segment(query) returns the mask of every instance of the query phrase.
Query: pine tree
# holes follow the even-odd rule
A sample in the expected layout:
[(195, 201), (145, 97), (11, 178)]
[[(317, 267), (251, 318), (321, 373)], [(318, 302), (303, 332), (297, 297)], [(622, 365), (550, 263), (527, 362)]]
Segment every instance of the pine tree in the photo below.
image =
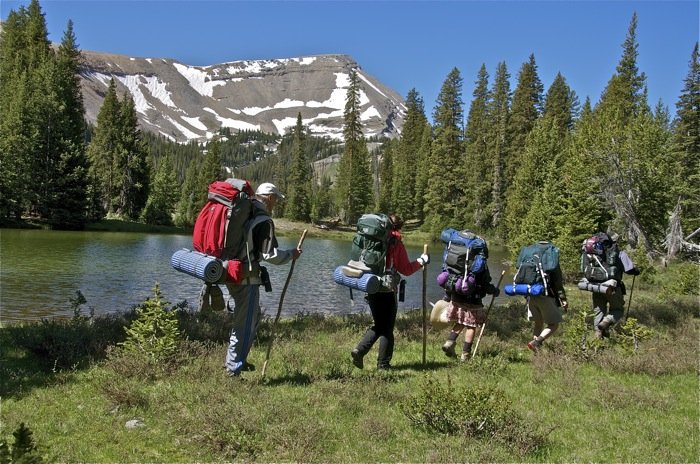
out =
[(314, 200), (312, 210), (312, 220), (317, 221), (322, 218), (330, 216), (334, 214), (333, 209), (333, 200), (331, 194), (332, 182), (329, 176), (322, 176), (314, 196)]
[(564, 140), (559, 132), (554, 118), (544, 118), (537, 122), (527, 139), (525, 145), (520, 169), (515, 173), (515, 178), (511, 186), (505, 211), (505, 219), (508, 232), (507, 241), (514, 252), (527, 243), (543, 238), (553, 238), (554, 224), (551, 218), (556, 205), (546, 201), (544, 197), (544, 191), (548, 181), (553, 181), (557, 168), (553, 161), (559, 158)]
[(426, 120), (423, 128), (420, 145), (417, 156), (417, 170), (415, 182), (415, 211), (414, 215), (419, 221), (423, 222), (425, 217), (424, 208), (424, 204), (426, 200), (426, 195), (428, 188), (428, 183), (430, 172), (432, 137), (432, 125)]
[(372, 194), (372, 177), (370, 169), (369, 155), (362, 129), (360, 117), (360, 93), (359, 82), (356, 71), (353, 70), (350, 75), (350, 83), (347, 93), (344, 114), (344, 133), (345, 147), (340, 160), (336, 182), (336, 203), (346, 223), (354, 223), (367, 209), (373, 202), (371, 198)]
[(647, 108), (645, 96), (646, 77), (644, 73), (640, 73), (637, 66), (638, 46), (636, 39), (637, 18), (636, 11), (632, 17), (623, 46), (623, 54), (616, 68), (616, 72), (609, 81), (602, 95), (596, 110), (603, 113), (614, 114), (622, 126), (628, 123), (632, 116)]
[(569, 87), (561, 73), (557, 73), (545, 96), (543, 116), (553, 119), (558, 127), (561, 134), (565, 134), (569, 132), (573, 129), (574, 123), (579, 111), (579, 102), (575, 92)]
[(526, 243), (543, 238), (553, 239), (557, 233), (563, 211), (560, 207), (564, 199), (559, 193), (566, 190), (566, 186), (560, 184), (560, 177), (569, 131), (569, 125), (573, 119), (574, 98), (562, 77), (558, 75), (547, 94), (546, 107), (542, 117), (536, 123), (526, 140), (520, 166), (510, 187), (505, 215), (508, 241), (511, 251), (515, 252)]
[(55, 182), (48, 206), (48, 220), (56, 228), (82, 229), (87, 219), (86, 210), (88, 204), (88, 186), (87, 175), (89, 167), (86, 154), (84, 108), (79, 75), (80, 66), (82, 58), (78, 48), (73, 30), (73, 24), (70, 20), (56, 55), (56, 78), (52, 81), (59, 102), (57, 118), (61, 121), (54, 144), (59, 149), (57, 166), (54, 173)]
[(193, 226), (199, 211), (204, 206), (199, 195), (198, 180), (199, 174), (198, 170), (199, 164), (194, 160), (192, 160), (186, 171), (184, 180), (181, 189), (180, 198), (175, 209), (175, 217), (174, 221), (175, 225), (182, 227), (189, 227)]
[(0, 33), (0, 101), (0, 217), (5, 218), (12, 216), (19, 221), (21, 217), (25, 187), (30, 179), (29, 165), (30, 139), (25, 120), (27, 112), (25, 108), (28, 90), (26, 63), (21, 62), (28, 47), (23, 27), (27, 20), (27, 10), (23, 7), (17, 12), (11, 10), (3, 24)]
[(700, 52), (696, 41), (691, 56), (688, 73), (684, 81), (684, 86), (681, 94), (676, 104), (677, 115), (674, 123), (673, 146), (673, 164), (677, 174), (673, 180), (673, 194), (681, 206), (681, 225), (685, 235), (689, 235), (700, 228)]
[(501, 225), (505, 210), (504, 198), (507, 186), (505, 174), (506, 159), (508, 154), (508, 146), (510, 145), (508, 127), (509, 123), (511, 94), (510, 93), (509, 75), (506, 65), (503, 61), (498, 65), (490, 96), (488, 108), (488, 122), (489, 126), (487, 147), (488, 151), (488, 158), (492, 164), (491, 187), (490, 222), (489, 226), (495, 228), (499, 234), (504, 234)]
[(173, 215), (177, 201), (180, 196), (180, 186), (176, 180), (170, 155), (167, 154), (161, 157), (159, 165), (155, 171), (155, 175), (151, 184), (149, 197), (139, 219), (145, 223), (155, 225), (173, 225)]
[[(626, 158), (626, 168), (617, 175), (624, 186), (619, 190), (626, 193), (627, 206), (619, 211), (620, 217), (634, 228), (638, 222), (640, 230), (637, 235), (647, 238), (656, 248), (663, 242), (668, 218), (676, 201), (670, 193), (673, 187), (672, 179), (673, 175), (671, 157), (671, 135), (668, 114), (660, 107), (655, 114), (645, 111), (637, 115), (630, 121), (624, 149), (628, 154)], [(627, 219), (628, 210), (633, 212), (633, 218)]]
[(167, 310), (168, 302), (163, 299), (158, 282), (153, 290), (154, 295), (136, 309), (137, 317), (126, 330), (126, 340), (120, 344), (124, 351), (154, 364), (159, 365), (171, 361), (178, 348), (178, 343), (182, 335), (178, 326), (178, 321), (176, 312)]
[(391, 196), (392, 210), (401, 217), (406, 219), (415, 217), (415, 203), (416, 173), (417, 161), (424, 128), (427, 121), (424, 111), (423, 100), (415, 89), (411, 89), (408, 93), (405, 102), (407, 110), (400, 141), (394, 152), (393, 177)]
[(118, 171), (122, 178), (120, 194), (120, 207), (117, 212), (123, 214), (128, 218), (134, 219), (138, 218), (148, 198), (150, 173), (150, 168), (147, 158), (147, 147), (143, 140), (138, 124), (134, 101), (129, 94), (125, 94), (120, 109), (120, 156), (118, 160)]
[(387, 141), (383, 146), (383, 151), (379, 168), (379, 191), (376, 209), (383, 212), (395, 212), (394, 203), (392, 199), (392, 195), (394, 183), (394, 164), (393, 159), (395, 155), (394, 145), (391, 141)]
[(120, 155), (120, 136), (119, 132), (120, 104), (117, 96), (115, 80), (111, 78), (108, 89), (97, 116), (96, 127), (87, 152), (90, 163), (90, 172), (91, 178), (95, 179), (95, 184), (101, 189), (102, 209), (108, 213), (114, 213), (118, 199), (118, 190), (120, 186), (118, 176), (116, 160)]
[(8, 96), (3, 95), (0, 99), (1, 110), (0, 115), (0, 215), (4, 218), (13, 218), (18, 221), (26, 204), (26, 191), (31, 182), (30, 157), (32, 142), (28, 128), (28, 124), (25, 124), (27, 99), (25, 97), (27, 93), (26, 79), (19, 78), (11, 81), (5, 80), (0, 88), (8, 92)]
[(590, 108), (590, 101), (586, 99), (581, 117), (575, 125), (575, 130), (564, 154), (564, 159), (559, 175), (560, 183), (562, 187), (560, 204), (562, 208), (562, 213), (557, 226), (557, 236), (554, 241), (560, 249), (560, 258), (562, 269), (570, 276), (576, 275), (579, 266), (580, 248), (582, 241), (603, 227), (603, 207), (599, 193), (600, 189), (598, 176), (592, 174), (590, 167), (593, 161), (587, 148), (595, 134), (595, 128), (592, 123), (593, 117)]
[(461, 99), (462, 85), (462, 79), (458, 69), (454, 67), (445, 80), (439, 93), (433, 115), (434, 127), (434, 137), (431, 149), (430, 179), (435, 180), (428, 185), (424, 210), (428, 231), (436, 233), (460, 216), (465, 204), (467, 194), (463, 182), (464, 165), (463, 122), (463, 103)]
[(299, 221), (309, 221), (311, 209), (311, 194), (312, 190), (310, 170), (310, 164), (306, 156), (306, 136), (304, 127), (302, 121), (301, 113), (298, 113), (296, 125), (294, 131), (293, 150), (291, 168), (288, 173), (287, 190), (287, 198), (285, 212), (286, 217)]
[(465, 177), (465, 185), (468, 191), (471, 192), (463, 217), (464, 224), (478, 228), (486, 227), (490, 223), (491, 216), (489, 208), (493, 172), (491, 159), (488, 158), (487, 136), (488, 132), (488, 106), (489, 102), (488, 77), (486, 67), (483, 63), (477, 75), (465, 129), (465, 164), (470, 172)]
[(200, 209), (206, 203), (208, 196), (208, 186), (213, 182), (222, 179), (221, 158), (221, 143), (219, 139), (215, 137), (207, 146), (207, 152), (204, 157), (202, 164), (198, 171), (197, 190), (197, 203)]
[(509, 140), (508, 153), (505, 171), (505, 179), (506, 185), (510, 185), (515, 177), (517, 172), (522, 164), (521, 159), (527, 137), (538, 119), (542, 109), (542, 102), (543, 86), (537, 73), (537, 68), (534, 55), (531, 54), (528, 62), (524, 63), (519, 72), (517, 85), (513, 95), (512, 104), (508, 124)]
[[(637, 18), (634, 13), (623, 47), (623, 53), (616, 70), (593, 113), (594, 117), (595, 134), (588, 148), (591, 152), (595, 165), (599, 166), (602, 177), (600, 184), (600, 195), (610, 219), (606, 223), (617, 231), (634, 247), (640, 240), (645, 250), (654, 250), (651, 234), (640, 221), (641, 206), (639, 193), (644, 176), (645, 155), (634, 147), (636, 142), (628, 139), (635, 133), (634, 126), (649, 114), (650, 110), (646, 101), (645, 80), (644, 73), (640, 74), (636, 64), (637, 52), (636, 34)], [(652, 142), (655, 146), (663, 145), (663, 141)]]
[(24, 211), (36, 215), (57, 227), (80, 228), (84, 220), (81, 202), (67, 203), (62, 189), (68, 189), (68, 199), (80, 200), (81, 195), (80, 181), (83, 176), (84, 162), (80, 161), (82, 134), (75, 138), (66, 128), (65, 120), (70, 114), (82, 116), (80, 109), (73, 111), (61, 90), (73, 88), (75, 78), (60, 73), (62, 62), (58, 60), (50, 44), (44, 16), (38, 1), (33, 0), (28, 7), (9, 14), (0, 37), (0, 161), (0, 194), (0, 212), (4, 216), (14, 215), (18, 220)]

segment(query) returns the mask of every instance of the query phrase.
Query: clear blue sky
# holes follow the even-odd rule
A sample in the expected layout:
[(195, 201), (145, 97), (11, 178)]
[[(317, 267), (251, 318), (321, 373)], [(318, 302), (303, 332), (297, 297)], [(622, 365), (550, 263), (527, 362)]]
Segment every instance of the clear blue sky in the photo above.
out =
[[(81, 49), (144, 57), (173, 58), (190, 65), (207, 65), (239, 60), (285, 58), (319, 54), (347, 54), (354, 58), (363, 69), (405, 97), (410, 88), (415, 88), (423, 98), (427, 115), (431, 116), (442, 84), (453, 67), (458, 68), (464, 81), (462, 99), (468, 109), (479, 67), (485, 63), (492, 84), (497, 64), (504, 60), (511, 76), (511, 89), (515, 88), (518, 71), (530, 54), (534, 53), (540, 78), (547, 89), (559, 71), (583, 103), (587, 96), (595, 103), (615, 70), (633, 12), (637, 12), (638, 67), (646, 74), (651, 106), (661, 98), (673, 113), (686, 76), (693, 46), (699, 39), (699, 0), (667, 1), (405, 1), (235, 1), (167, 1), (145, 0), (119, 1), (87, 0), (78, 1), (44, 0), (40, 3), (45, 14), (51, 41), (60, 41), (69, 19), (73, 20), (76, 37)], [(0, 0), (0, 12), (3, 20), (10, 11), (30, 1)]]

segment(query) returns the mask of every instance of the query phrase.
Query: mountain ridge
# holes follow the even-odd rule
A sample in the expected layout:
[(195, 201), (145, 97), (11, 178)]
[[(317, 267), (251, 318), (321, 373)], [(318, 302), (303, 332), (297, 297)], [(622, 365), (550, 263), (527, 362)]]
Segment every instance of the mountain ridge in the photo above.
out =
[(111, 78), (115, 79), (119, 97), (128, 92), (133, 99), (142, 129), (159, 134), (179, 143), (196, 142), (201, 143), (211, 139), (221, 128), (228, 127), (234, 130), (258, 130), (281, 135), (296, 124), (297, 114), (301, 113), (303, 123), (312, 135), (329, 137), (342, 140), (344, 120), (343, 115), (350, 72), (355, 69), (360, 81), (360, 115), (366, 137), (383, 135), (392, 139), (400, 135), (406, 111), (402, 96), (362, 70), (352, 58), (346, 55), (332, 54), (263, 60), (238, 60), (204, 66), (191, 66), (169, 58), (141, 58), (104, 52), (82, 51), (83, 59), (80, 75), (87, 120), (94, 125)]

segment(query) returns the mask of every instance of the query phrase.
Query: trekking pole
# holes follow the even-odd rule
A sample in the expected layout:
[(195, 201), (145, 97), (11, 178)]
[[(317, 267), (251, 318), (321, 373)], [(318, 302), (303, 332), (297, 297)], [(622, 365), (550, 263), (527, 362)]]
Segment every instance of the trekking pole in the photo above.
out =
[(625, 322), (627, 319), (629, 314), (631, 303), (634, 286), (636, 275), (633, 275), (633, 279), (628, 302), (628, 307), (625, 316)]
[[(294, 268), (296, 258), (293, 258), (291, 263), (289, 272), (281, 293), (276, 316), (274, 320), (266, 353), (266, 357), (262, 369), (261, 376), (264, 380), (267, 365), (269, 360), (274, 338), (274, 334), (276, 326), (280, 317), (283, 302)], [(297, 249), (301, 249), (302, 244), (305, 238), (307, 231), (305, 228), (298, 243)]]
[[(488, 317), (490, 311), (495, 299), (495, 295), (492, 295), (492, 298), (488, 308), (487, 309), (483, 324), (482, 324), (480, 332), (476, 342), (472, 356), (473, 357), (475, 356), (482, 336), (484, 331), (484, 330)], [(499, 278), (496, 288), (499, 288), (503, 277), (506, 271), (503, 270)]]
[[(427, 334), (427, 327), (426, 314), (427, 310), (426, 305), (426, 293), (427, 271), (427, 263), (423, 264), (422, 281), (422, 332), (423, 330), (422, 361), (423, 365), (427, 364), (426, 363), (426, 356)], [(423, 254), (427, 255), (428, 251), (428, 245), (424, 244), (423, 250)]]

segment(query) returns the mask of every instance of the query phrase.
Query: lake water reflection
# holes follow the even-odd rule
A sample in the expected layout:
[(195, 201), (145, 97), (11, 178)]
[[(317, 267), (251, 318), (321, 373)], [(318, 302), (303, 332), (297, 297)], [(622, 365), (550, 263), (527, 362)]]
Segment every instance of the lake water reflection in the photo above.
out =
[[(173, 304), (185, 300), (194, 308), (202, 281), (172, 269), (169, 258), (178, 249), (191, 247), (191, 237), (182, 235), (99, 232), (80, 232), (0, 229), (0, 316), (2, 323), (37, 320), (48, 317), (67, 317), (72, 315), (70, 300), (79, 289), (87, 299), (84, 309), (93, 308), (97, 315), (125, 310), (149, 297), (155, 284), (159, 283), (164, 298)], [(301, 312), (344, 313), (368, 311), (363, 292), (353, 291), (354, 301), (350, 300), (349, 288), (334, 283), (332, 276), (335, 267), (347, 262), (350, 249), (349, 242), (314, 238), (307, 238), (304, 243), (304, 252), (297, 262), (283, 305), (282, 316), (290, 316)], [(269, 316), (276, 313), (282, 288), (289, 271), (289, 265), (279, 266), (268, 265), (273, 287), (272, 293), (261, 292), (262, 305)], [(421, 271), (407, 278), (405, 302), (399, 302), (399, 311), (421, 307), (422, 275)], [(433, 302), (442, 297), (443, 291), (435, 282), (441, 254), (433, 243), (427, 281), (427, 299)], [(489, 266), (495, 283), (501, 271), (504, 251), (490, 248)], [(281, 248), (293, 248), (299, 239), (279, 237)], [(421, 248), (408, 246), (409, 256), (413, 259), (421, 254)]]

